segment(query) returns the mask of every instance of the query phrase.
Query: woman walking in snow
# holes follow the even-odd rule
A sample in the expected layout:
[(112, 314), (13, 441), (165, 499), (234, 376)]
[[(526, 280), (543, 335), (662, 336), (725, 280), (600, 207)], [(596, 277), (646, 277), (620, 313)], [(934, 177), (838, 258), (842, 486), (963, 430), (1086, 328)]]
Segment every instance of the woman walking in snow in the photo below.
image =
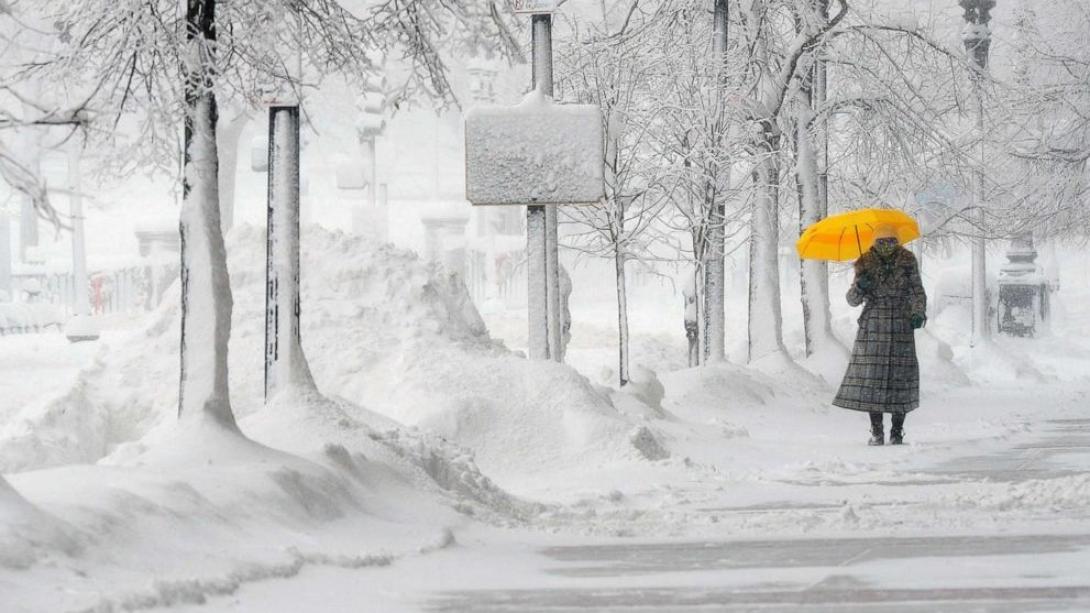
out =
[(883, 445), (885, 441), (883, 422), (883, 413), (891, 413), (890, 443), (896, 445), (903, 443), (905, 415), (919, 406), (919, 371), (913, 331), (926, 325), (926, 298), (915, 256), (899, 244), (895, 231), (891, 226), (879, 226), (875, 231), (875, 244), (855, 262), (855, 279), (846, 297), (850, 306), (865, 305), (858, 321), (859, 327), (850, 363), (833, 404), (841, 408), (869, 412), (871, 427), (870, 445)]

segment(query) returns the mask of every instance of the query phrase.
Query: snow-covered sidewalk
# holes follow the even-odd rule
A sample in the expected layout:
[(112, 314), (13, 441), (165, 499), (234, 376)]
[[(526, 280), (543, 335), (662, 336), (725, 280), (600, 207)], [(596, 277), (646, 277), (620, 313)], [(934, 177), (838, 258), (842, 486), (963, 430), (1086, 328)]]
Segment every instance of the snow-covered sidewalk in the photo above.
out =
[[(207, 607), (183, 610), (270, 611), (320, 608), (331, 613), (358, 610), (361, 602), (383, 611), (473, 611), (788, 610), (804, 604), (808, 610), (985, 610), (989, 611), (1084, 610), (1090, 605), (1090, 519), (1084, 512), (1090, 502), (1090, 419), (1070, 416), (1076, 404), (1052, 407), (1059, 414), (995, 441), (970, 443), (961, 454), (934, 453), (928, 446), (866, 450), (874, 456), (893, 453), (907, 464), (902, 471), (859, 466), (856, 470), (778, 478), (723, 489), (677, 484), (669, 506), (631, 514), (634, 538), (602, 537), (592, 528), (617, 522), (601, 509), (587, 508), (582, 524), (591, 533), (574, 537), (570, 531), (468, 529), (456, 535), (457, 544), (431, 555), (407, 557), (391, 567), (358, 572), (332, 568), (310, 569), (289, 581), (252, 584), (228, 599), (212, 600)], [(750, 505), (753, 497), (780, 498)]]

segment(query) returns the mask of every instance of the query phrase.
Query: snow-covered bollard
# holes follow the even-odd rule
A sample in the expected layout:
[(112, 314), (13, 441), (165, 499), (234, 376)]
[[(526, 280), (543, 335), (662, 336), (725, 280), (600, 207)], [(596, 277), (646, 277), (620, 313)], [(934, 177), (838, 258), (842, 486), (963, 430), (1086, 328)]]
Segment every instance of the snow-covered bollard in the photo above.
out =
[(71, 342), (93, 341), (99, 339), (99, 334), (97, 326), (93, 320), (89, 315), (82, 314), (78, 314), (69, 319), (64, 328), (64, 332), (67, 339)]

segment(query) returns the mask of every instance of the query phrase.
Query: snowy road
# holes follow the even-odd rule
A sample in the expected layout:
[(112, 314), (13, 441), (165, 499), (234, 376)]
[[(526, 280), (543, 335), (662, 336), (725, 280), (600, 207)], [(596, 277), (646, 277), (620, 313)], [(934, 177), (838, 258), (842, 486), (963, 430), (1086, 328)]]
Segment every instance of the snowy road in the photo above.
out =
[[(1090, 419), (1057, 419), (981, 453), (939, 461), (925, 471), (917, 470), (881, 501), (853, 500), (864, 483), (823, 483), (828, 503), (702, 507), (702, 512), (726, 516), (842, 514), (881, 510), (890, 517), (918, 514), (936, 527), (929, 531), (913, 530), (914, 536), (885, 536), (872, 529), (856, 537), (850, 527), (802, 537), (767, 534), (762, 538), (585, 538), (492, 530), (459, 535), (459, 545), (442, 551), (404, 559), (388, 568), (355, 571), (333, 568), (310, 568), (291, 580), (251, 584), (229, 598), (190, 610), (271, 611), (321, 608), (326, 611), (426, 611), (430, 612), (792, 610), (804, 605), (806, 611), (1050, 611), (1090, 609), (1090, 523), (1084, 502), (1064, 500), (1055, 491), (1084, 494), (1090, 463)], [(934, 490), (938, 484), (976, 482), (1009, 494), (1009, 499), (997, 498), (991, 489), (974, 505)], [(977, 527), (971, 517), (980, 509), (992, 509)], [(1006, 506), (1020, 508), (1018, 514), (1004, 515)], [(1036, 518), (1020, 512), (1038, 507)]]

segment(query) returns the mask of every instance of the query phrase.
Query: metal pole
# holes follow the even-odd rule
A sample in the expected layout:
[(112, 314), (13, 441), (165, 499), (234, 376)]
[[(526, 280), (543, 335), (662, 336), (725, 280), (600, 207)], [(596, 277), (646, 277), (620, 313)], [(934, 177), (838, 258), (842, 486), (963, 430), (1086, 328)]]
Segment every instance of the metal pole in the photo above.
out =
[[(559, 363), (563, 360), (562, 342), (561, 301), (559, 285), (558, 236), (558, 216), (555, 206), (548, 206), (544, 208), (545, 220), (545, 275), (546, 327), (548, 339), (547, 357)], [(547, 96), (554, 96), (551, 36), (552, 14), (534, 14), (532, 19), (533, 65), (532, 75), (534, 88)]]
[[(531, 204), (527, 209), (528, 318), (528, 352), (531, 359), (559, 359), (561, 332), (559, 317), (559, 270), (557, 257), (556, 210), (549, 212), (545, 206)], [(551, 14), (534, 14), (532, 18), (532, 85), (551, 97), (552, 90)]]
[(548, 308), (546, 289), (546, 221), (545, 206), (531, 205), (527, 207), (527, 247), (528, 303), (528, 357), (537, 360), (549, 360)]
[(300, 322), (300, 148), (299, 129), (300, 111), (298, 106), (272, 106), (269, 110), (268, 184), (267, 199), (267, 225), (265, 371), (265, 396), (267, 400), (288, 387), (311, 384), (312, 379), (301, 345)]

